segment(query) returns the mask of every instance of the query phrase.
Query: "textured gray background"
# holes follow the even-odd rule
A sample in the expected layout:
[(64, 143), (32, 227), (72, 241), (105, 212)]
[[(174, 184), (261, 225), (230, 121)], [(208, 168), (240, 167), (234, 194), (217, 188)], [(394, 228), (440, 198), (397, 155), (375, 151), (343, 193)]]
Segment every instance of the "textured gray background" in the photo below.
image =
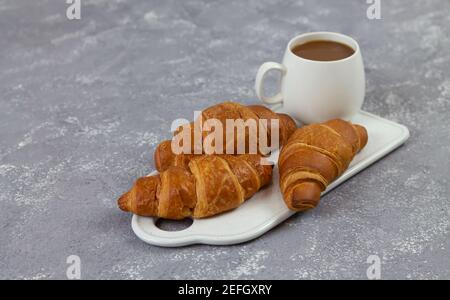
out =
[[(450, 278), (450, 180), (450, 2), (445, 0), (403, 1), (382, 0), (382, 20), (367, 20), (367, 1), (284, 1), (280, 0), (226, 1), (168, 1), (82, 0), (82, 21), (70, 21), (65, 18), (66, 1), (2, 0), (0, 4), (0, 278), (48, 279), (65, 278), (68, 256), (75, 253), (82, 259), (82, 278), (179, 278), (183, 279), (306, 278), (366, 278), (367, 257), (375, 253), (382, 258), (382, 278)], [(280, 61), (287, 40), (300, 33), (319, 30), (339, 31), (355, 37), (361, 44), (367, 71), (367, 97), (363, 109), (409, 126), (411, 137), (407, 144), (327, 195), (317, 209), (293, 217), (257, 240), (232, 247), (193, 246), (177, 249), (165, 249), (143, 244), (131, 231), (129, 214), (121, 213), (116, 206), (116, 198), (129, 188), (134, 179), (153, 170), (152, 152), (159, 141), (168, 137), (170, 122), (177, 117), (192, 118), (192, 111), (228, 99), (249, 103), (257, 102), (252, 88), (255, 72), (261, 63), (268, 60)]]

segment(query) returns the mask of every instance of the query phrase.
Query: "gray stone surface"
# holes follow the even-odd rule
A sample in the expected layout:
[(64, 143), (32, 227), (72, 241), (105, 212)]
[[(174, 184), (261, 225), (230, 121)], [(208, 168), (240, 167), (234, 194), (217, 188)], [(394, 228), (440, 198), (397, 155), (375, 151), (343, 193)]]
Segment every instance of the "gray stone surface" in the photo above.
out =
[[(226, 1), (166, 1), (82, 0), (82, 20), (67, 21), (65, 1), (1, 0), (0, 5), (0, 277), (33, 279), (66, 278), (66, 258), (74, 253), (82, 260), (82, 278), (146, 278), (171, 279), (366, 278), (367, 256), (377, 254), (382, 259), (382, 278), (450, 278), (450, 183), (450, 2), (445, 0), (403, 1), (382, 0), (382, 20), (367, 20), (367, 1), (284, 1), (280, 0)], [(153, 170), (152, 153), (159, 140), (169, 137), (170, 122), (177, 117), (192, 118), (192, 111), (230, 98), (249, 104), (257, 101), (252, 88), (256, 70), (263, 61), (281, 59), (287, 40), (300, 33), (319, 30), (339, 31), (355, 37), (361, 44), (367, 71), (367, 97), (363, 109), (409, 126), (411, 137), (407, 144), (327, 195), (317, 209), (293, 217), (257, 240), (229, 247), (193, 246), (176, 249), (165, 249), (143, 244), (130, 230), (130, 216), (117, 210), (116, 198), (130, 187), (134, 179)]]

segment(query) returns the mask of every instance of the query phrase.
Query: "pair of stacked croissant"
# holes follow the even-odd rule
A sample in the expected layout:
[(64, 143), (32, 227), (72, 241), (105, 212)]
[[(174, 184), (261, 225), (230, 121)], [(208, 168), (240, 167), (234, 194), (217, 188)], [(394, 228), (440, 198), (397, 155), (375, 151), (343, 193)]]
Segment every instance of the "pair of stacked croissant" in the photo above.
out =
[[(119, 208), (139, 215), (172, 219), (182, 219), (187, 217), (200, 218), (209, 217), (236, 208), (272, 181), (272, 167), (261, 154), (217, 155), (173, 154), (170, 141), (164, 141), (157, 147), (154, 157), (156, 167), (160, 174), (152, 176), (139, 178), (131, 189), (118, 200)], [(345, 171), (353, 158), (366, 144), (368, 139), (366, 130), (361, 126), (337, 119), (321, 124), (312, 124), (297, 129), (294, 120), (287, 115), (275, 113), (263, 106), (245, 106), (232, 102), (226, 102), (210, 107), (202, 112), (203, 120), (214, 118), (224, 123), (226, 119), (275, 119), (279, 121), (279, 145), (283, 147), (280, 154), (278, 163), (280, 174), (280, 188), (286, 205), (292, 210), (301, 211), (315, 207), (319, 203), (321, 193), (328, 185)], [(247, 134), (240, 138), (248, 139)]]

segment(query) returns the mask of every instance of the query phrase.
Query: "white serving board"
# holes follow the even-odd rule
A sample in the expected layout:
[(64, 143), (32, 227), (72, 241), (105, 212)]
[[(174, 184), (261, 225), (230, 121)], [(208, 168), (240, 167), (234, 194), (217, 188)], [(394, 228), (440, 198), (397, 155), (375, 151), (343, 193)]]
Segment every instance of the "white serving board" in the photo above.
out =
[[(227, 245), (241, 243), (258, 237), (265, 233), (287, 219), (295, 213), (286, 207), (281, 194), (278, 183), (278, 167), (275, 166), (272, 184), (258, 193), (239, 207), (229, 212), (211, 218), (194, 220), (191, 226), (181, 231), (165, 231), (160, 229), (155, 225), (156, 219), (134, 215), (132, 219), (132, 229), (139, 238), (149, 244), (167, 247), (175, 247), (196, 244)], [(404, 126), (366, 112), (362, 111), (353, 118), (352, 122), (363, 125), (367, 129), (369, 138), (367, 145), (354, 159), (345, 173), (333, 182), (322, 194), (323, 195), (403, 144), (409, 137), (409, 130)], [(269, 159), (274, 162), (278, 161), (279, 151), (275, 151)]]

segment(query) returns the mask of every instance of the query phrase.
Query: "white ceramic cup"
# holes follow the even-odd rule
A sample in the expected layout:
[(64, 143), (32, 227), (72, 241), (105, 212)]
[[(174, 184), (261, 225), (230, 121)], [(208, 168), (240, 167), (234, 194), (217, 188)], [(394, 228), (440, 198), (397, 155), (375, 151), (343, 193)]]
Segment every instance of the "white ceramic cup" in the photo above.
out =
[[(343, 34), (328, 32), (315, 32), (300, 35), (294, 38), (288, 43), (282, 64), (271, 62), (264, 63), (258, 70), (255, 85), (256, 93), (259, 99), (267, 104), (283, 103), (285, 111), (298, 120), (306, 124), (326, 121), (335, 118), (349, 119), (361, 109), (365, 95), (365, 75), (362, 57), (359, 45), (354, 39)], [(330, 61), (316, 61), (302, 58), (294, 54), (292, 50), (295, 46), (317, 40), (323, 40), (339, 42), (352, 48), (355, 52), (349, 57), (340, 60)], [(280, 90), (278, 94), (272, 97), (268, 97), (263, 94), (263, 83), (265, 74), (271, 70), (279, 70), (282, 76)]]

